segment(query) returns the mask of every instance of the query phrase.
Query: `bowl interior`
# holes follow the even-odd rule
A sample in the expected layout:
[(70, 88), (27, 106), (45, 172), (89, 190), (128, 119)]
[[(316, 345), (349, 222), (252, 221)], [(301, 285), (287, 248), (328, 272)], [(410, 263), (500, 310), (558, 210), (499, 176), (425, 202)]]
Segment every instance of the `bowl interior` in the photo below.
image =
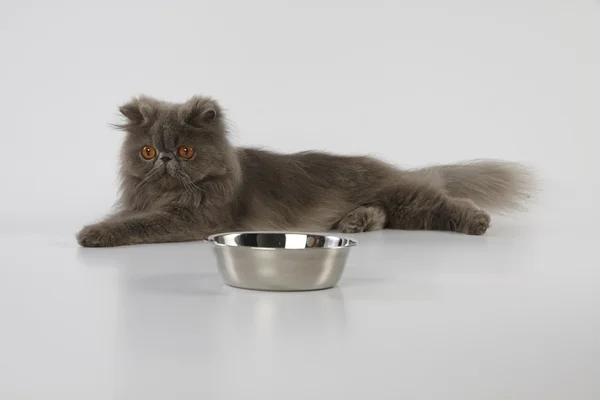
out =
[(336, 248), (351, 247), (358, 243), (352, 239), (331, 235), (322, 235), (306, 233), (288, 233), (266, 232), (248, 232), (246, 233), (228, 233), (211, 236), (210, 240), (218, 245), (238, 247), (263, 248), (274, 249), (297, 249), (320, 248), (327, 248), (331, 249)]

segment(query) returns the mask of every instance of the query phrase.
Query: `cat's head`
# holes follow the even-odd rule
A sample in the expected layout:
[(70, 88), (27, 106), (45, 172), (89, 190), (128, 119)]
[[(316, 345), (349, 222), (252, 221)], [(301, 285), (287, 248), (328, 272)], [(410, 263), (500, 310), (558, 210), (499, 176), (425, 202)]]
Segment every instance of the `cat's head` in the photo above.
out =
[(194, 97), (184, 103), (178, 104), (163, 102), (149, 97), (141, 96), (120, 107), (120, 111), (127, 120), (117, 128), (128, 132), (122, 150), (121, 175), (123, 179), (138, 181), (168, 189), (184, 188), (204, 179), (227, 174), (231, 156), (231, 148), (227, 139), (226, 126), (221, 109), (216, 101), (205, 97)]

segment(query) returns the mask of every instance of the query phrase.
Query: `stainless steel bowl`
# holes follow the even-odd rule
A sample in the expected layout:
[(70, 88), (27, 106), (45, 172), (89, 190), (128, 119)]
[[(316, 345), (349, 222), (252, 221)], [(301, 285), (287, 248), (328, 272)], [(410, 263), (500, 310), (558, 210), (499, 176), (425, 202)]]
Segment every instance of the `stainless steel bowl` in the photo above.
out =
[(299, 291), (325, 289), (335, 286), (341, 277), (350, 249), (358, 243), (352, 239), (331, 235), (324, 235), (304, 233), (256, 232), (243, 232), (241, 233), (227, 233), (214, 235), (209, 238), (216, 256), (219, 271), (225, 283), (234, 287), (259, 290), (280, 291)]

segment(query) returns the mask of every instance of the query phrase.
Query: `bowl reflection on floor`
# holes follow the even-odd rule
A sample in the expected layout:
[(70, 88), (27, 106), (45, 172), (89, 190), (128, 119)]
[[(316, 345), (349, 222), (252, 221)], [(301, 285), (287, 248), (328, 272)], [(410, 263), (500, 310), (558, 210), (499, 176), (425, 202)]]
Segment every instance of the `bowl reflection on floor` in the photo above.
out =
[(344, 331), (346, 326), (346, 312), (342, 290), (338, 287), (328, 290), (308, 293), (304, 292), (286, 293), (240, 290), (224, 286), (221, 290), (223, 297), (220, 314), (224, 317), (231, 329), (237, 329), (241, 326), (245, 326), (256, 333), (256, 337), (279, 336), (282, 340), (287, 336), (301, 336), (317, 338), (327, 334), (338, 335)]

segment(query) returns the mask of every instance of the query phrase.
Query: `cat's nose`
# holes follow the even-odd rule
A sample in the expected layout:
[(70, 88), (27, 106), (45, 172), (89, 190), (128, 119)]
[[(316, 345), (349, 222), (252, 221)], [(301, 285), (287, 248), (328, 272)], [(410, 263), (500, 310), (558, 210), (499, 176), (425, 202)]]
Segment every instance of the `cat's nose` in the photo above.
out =
[(161, 161), (166, 162), (170, 161), (172, 159), (171, 156), (167, 155), (162, 155), (160, 158)]

